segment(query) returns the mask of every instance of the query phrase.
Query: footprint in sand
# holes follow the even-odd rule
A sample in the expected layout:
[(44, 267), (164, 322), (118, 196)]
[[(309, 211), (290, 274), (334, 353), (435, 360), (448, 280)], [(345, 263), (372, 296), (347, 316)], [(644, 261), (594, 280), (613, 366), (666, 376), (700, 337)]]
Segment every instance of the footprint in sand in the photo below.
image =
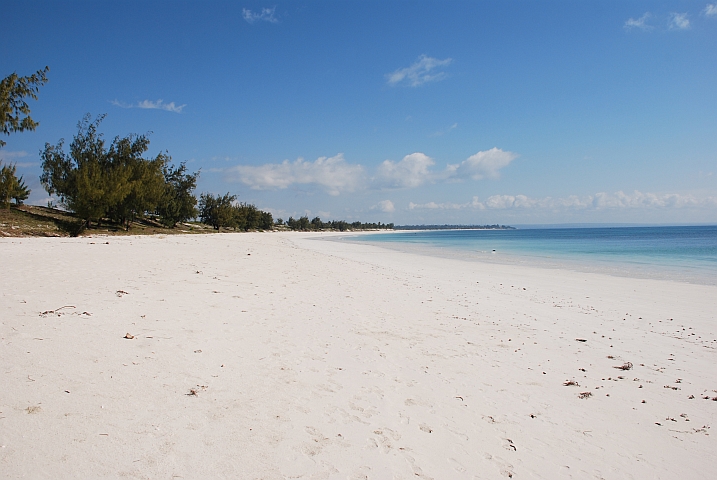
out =
[(452, 468), (457, 471), (457, 472), (462, 473), (466, 472), (466, 468), (459, 462), (455, 459), (453, 458), (449, 458), (448, 461)]
[(417, 465), (415, 459), (409, 455), (405, 455), (406, 460), (409, 462), (413, 471), (414, 475), (415, 476), (422, 479), (432, 479), (424, 474), (423, 473), (422, 469)]
[(362, 466), (357, 469), (353, 472), (351, 474), (348, 478), (350, 480), (369, 480), (369, 475), (371, 468), (367, 466)]
[(485, 453), (485, 458), (492, 461), (496, 463), (499, 469), (500, 474), (505, 477), (511, 478), (515, 475), (513, 471), (513, 465), (509, 463), (504, 461), (504, 460), (497, 456), (493, 456), (489, 453)]
[(321, 452), (324, 446), (331, 441), (320, 432), (320, 431), (313, 427), (307, 426), (305, 429), (306, 433), (310, 435), (312, 442), (306, 443), (300, 446), (300, 451), (307, 456), (314, 456)]
[(373, 434), (377, 435), (378, 439), (373, 438), (369, 439), (369, 443), (372, 447), (376, 448), (380, 448), (383, 453), (389, 453), (394, 447), (394, 442), (400, 440), (401, 436), (399, 433), (387, 428), (380, 429), (374, 430)]

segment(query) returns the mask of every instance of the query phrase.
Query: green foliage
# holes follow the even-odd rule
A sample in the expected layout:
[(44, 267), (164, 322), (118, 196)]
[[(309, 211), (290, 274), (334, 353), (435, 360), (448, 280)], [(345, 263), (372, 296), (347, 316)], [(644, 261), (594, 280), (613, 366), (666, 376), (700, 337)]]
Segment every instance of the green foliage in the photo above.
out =
[(30, 191), (25, 184), (22, 176), (17, 177), (16, 172), (16, 165), (3, 165), (0, 161), (0, 208), (10, 208), (10, 201), (14, 199), (16, 204), (20, 205), (29, 197)]
[(263, 230), (271, 230), (273, 227), (273, 217), (271, 213), (269, 212), (262, 212), (260, 221), (260, 225), (259, 228)]
[[(29, 76), (21, 77), (14, 73), (6, 77), (0, 81), (0, 116), (2, 119), (2, 133), (8, 135), (12, 132), (21, 132), (25, 130), (34, 131), (38, 124), (30, 116), (30, 109), (24, 98), (29, 97), (36, 100), (39, 87), (44, 85), (48, 80), (46, 75), (49, 70), (49, 66), (42, 70), (38, 70), (35, 74)], [(7, 142), (0, 140), (0, 147), (4, 146)]]
[(273, 227), (273, 218), (271, 213), (262, 211), (258, 209), (253, 205), (245, 203), (235, 204), (236, 196), (228, 193), (223, 196), (215, 196), (211, 194), (201, 194), (199, 202), (199, 215), (204, 223), (212, 226), (218, 230), (222, 228), (229, 228), (246, 231), (272, 229)]
[(210, 194), (201, 194), (199, 201), (199, 214), (203, 223), (210, 225), (217, 230), (221, 228), (235, 228), (235, 220), (233, 210), (233, 203), (236, 199), (236, 195), (231, 195), (228, 193), (221, 197), (219, 196), (215, 197)]
[(302, 216), (297, 220), (292, 217), (285, 223), (291, 230), (304, 231), (312, 231), (335, 230), (333, 231), (362, 230), (393, 229), (394, 223), (387, 224), (377, 223), (363, 223), (359, 221), (351, 223), (342, 220), (338, 221), (323, 222), (318, 216), (309, 221), (308, 216)]
[(174, 168), (166, 163), (163, 172), (165, 184), (163, 193), (156, 212), (161, 216), (162, 222), (165, 226), (174, 227), (179, 222), (183, 222), (196, 217), (198, 214), (196, 197), (191, 193), (195, 190), (199, 172), (192, 174), (187, 173), (185, 163), (181, 163), (178, 167)]
[(310, 230), (311, 224), (309, 221), (308, 216), (302, 216), (297, 220), (292, 217), (290, 217), (286, 223), (291, 230), (306, 231)]
[[(0, 117), (2, 121), (1, 130), (3, 134), (8, 135), (13, 132), (21, 132), (25, 130), (35, 130), (38, 124), (29, 116), (30, 110), (24, 99), (28, 97), (36, 99), (38, 90), (47, 80), (46, 74), (49, 70), (49, 66), (30, 76), (19, 77), (15, 72), (0, 81)], [(9, 208), (11, 199), (15, 200), (16, 204), (21, 204), (29, 197), (30, 191), (25, 184), (22, 176), (16, 177), (16, 165), (4, 165), (0, 161), (0, 207)], [(0, 148), (7, 144), (0, 139)]]
[(122, 138), (117, 136), (107, 149), (102, 134), (98, 133), (98, 128), (105, 115), (99, 116), (91, 123), (89, 113), (78, 124), (78, 132), (70, 145), (69, 154), (64, 152), (64, 141), (60, 140), (56, 146), (46, 144), (41, 156), (43, 160), (41, 181), (49, 194), (58, 196), (62, 206), (75, 213), (89, 226), (92, 221), (99, 222), (106, 217), (128, 228), (132, 222), (163, 207), (168, 189), (165, 172), (177, 173), (169, 167), (170, 156), (161, 152), (155, 159), (145, 159), (142, 155), (149, 149), (149, 138), (145, 135), (132, 135)]

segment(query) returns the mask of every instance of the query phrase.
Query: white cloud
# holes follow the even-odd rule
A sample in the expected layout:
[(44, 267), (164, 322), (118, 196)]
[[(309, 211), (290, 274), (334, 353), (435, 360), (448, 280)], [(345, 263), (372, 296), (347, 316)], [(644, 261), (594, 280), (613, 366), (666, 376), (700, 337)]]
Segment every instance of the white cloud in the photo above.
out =
[(157, 109), (177, 113), (181, 113), (186, 104), (176, 105), (174, 102), (166, 103), (161, 99), (156, 101), (146, 100), (141, 101), (135, 104), (130, 104), (123, 102), (121, 102), (115, 99), (110, 102), (113, 105), (123, 108)]
[(516, 210), (520, 209), (575, 210), (637, 209), (657, 209), (703, 207), (712, 208), (717, 206), (717, 197), (708, 197), (698, 198), (692, 195), (643, 193), (637, 190), (629, 194), (619, 191), (612, 194), (602, 192), (592, 195), (580, 197), (573, 195), (561, 198), (546, 197), (542, 198), (533, 198), (523, 195), (494, 195), (489, 197), (484, 201), (480, 201), (478, 197), (473, 197), (472, 201), (463, 204), (430, 202), (421, 204), (409, 203), (409, 209), (464, 209), (469, 208), (481, 210)]
[(379, 183), (388, 187), (417, 187), (432, 179), (435, 175), (428, 169), (435, 164), (434, 160), (422, 153), (417, 152), (406, 156), (400, 162), (394, 162), (390, 160), (386, 160), (378, 167), (377, 174), (377, 178)]
[(380, 210), (381, 212), (390, 213), (395, 211), (395, 206), (393, 202), (389, 200), (384, 200), (379, 202), (375, 205), (370, 207), (370, 210)]
[(245, 21), (251, 24), (257, 21), (266, 21), (272, 23), (278, 23), (278, 19), (275, 17), (275, 13), (276, 7), (271, 8), (262, 8), (260, 12), (255, 13), (248, 9), (244, 8), (242, 14)]
[(595, 208), (637, 208), (641, 207), (660, 208), (680, 208), (687, 207), (706, 206), (715, 203), (715, 199), (711, 197), (700, 199), (692, 195), (643, 193), (635, 190), (631, 195), (620, 191), (614, 194), (598, 193), (593, 197), (591, 206)]
[(489, 150), (480, 151), (459, 164), (453, 165), (449, 165), (447, 170), (450, 177), (463, 178), (470, 178), (474, 180), (479, 180), (485, 178), (498, 178), (500, 169), (504, 168), (519, 156), (518, 154), (500, 149), (496, 147)]
[(515, 153), (495, 148), (479, 152), (459, 164), (447, 165), (445, 169), (435, 171), (431, 169), (436, 163), (432, 158), (420, 152), (407, 155), (400, 161), (385, 160), (377, 167), (375, 177), (366, 178), (364, 167), (358, 164), (347, 163), (341, 153), (333, 157), (321, 157), (312, 163), (300, 158), (293, 162), (271, 163), (257, 166), (243, 165), (227, 168), (211, 168), (209, 172), (225, 172), (229, 181), (239, 181), (255, 189), (263, 190), (272, 189), (285, 189), (292, 185), (317, 185), (323, 187), (332, 195), (337, 195), (342, 192), (370, 188), (416, 188), (428, 183), (458, 181), (468, 179), (499, 178), (499, 171), (519, 156)]
[(293, 162), (286, 160), (282, 163), (268, 164), (257, 166), (238, 166), (228, 169), (230, 176), (235, 178), (254, 189), (264, 190), (269, 189), (285, 189), (292, 185), (318, 185), (325, 188), (330, 195), (337, 195), (344, 191), (353, 191), (360, 187), (363, 182), (363, 169), (361, 165), (347, 163), (341, 153), (333, 157), (321, 157), (313, 162), (300, 158)]
[(25, 151), (8, 151), (0, 150), (0, 163), (7, 164), (11, 164), (19, 168), (27, 168), (36, 166), (39, 164), (36, 162), (19, 162), (15, 159), (27, 157), (29, 154)]
[(690, 22), (687, 13), (671, 13), (670, 17), (669, 28), (673, 30), (685, 30), (690, 28)]
[(442, 136), (457, 128), (459, 124), (455, 123), (450, 126), (446, 128), (437, 131), (430, 135), (432, 137), (437, 137)]
[(161, 99), (155, 102), (148, 100), (144, 100), (138, 103), (138, 108), (147, 109), (159, 109), (176, 113), (181, 113), (182, 110), (187, 104), (177, 105), (173, 102), (165, 103)]
[(465, 204), (457, 204), (448, 202), (444, 203), (429, 202), (422, 204), (417, 204), (410, 201), (409, 206), (410, 210), (418, 209), (441, 210), (457, 210), (465, 208), (469, 206), (468, 202)]
[(477, 180), (485, 178), (495, 179), (499, 177), (499, 171), (508, 165), (520, 155), (494, 147), (489, 150), (478, 152), (459, 164), (450, 164), (442, 171), (434, 171), (429, 168), (436, 164), (433, 159), (422, 153), (418, 152), (405, 156), (401, 161), (397, 162), (386, 160), (378, 167), (375, 181), (377, 185), (389, 188), (414, 188), (430, 182), (472, 179)]
[(4, 159), (5, 160), (10, 159), (23, 158), (29, 155), (28, 152), (24, 151), (8, 151), (0, 150), (0, 159)]
[(495, 195), (488, 198), (485, 202), (486, 208), (495, 209), (520, 208), (530, 208), (536, 206), (537, 201), (524, 195), (519, 195), (515, 196), (509, 195)]
[(421, 55), (415, 63), (408, 67), (399, 69), (386, 75), (388, 84), (392, 86), (402, 84), (414, 87), (430, 82), (442, 80), (447, 76), (445, 72), (437, 70), (452, 63), (452, 58), (447, 58), (442, 60), (424, 55)]
[(703, 12), (704, 15), (709, 16), (717, 16), (717, 4), (707, 4)]
[(624, 29), (630, 30), (636, 28), (643, 30), (648, 30), (654, 28), (646, 23), (653, 16), (648, 11), (639, 18), (635, 19), (631, 18), (626, 21), (624, 25)]

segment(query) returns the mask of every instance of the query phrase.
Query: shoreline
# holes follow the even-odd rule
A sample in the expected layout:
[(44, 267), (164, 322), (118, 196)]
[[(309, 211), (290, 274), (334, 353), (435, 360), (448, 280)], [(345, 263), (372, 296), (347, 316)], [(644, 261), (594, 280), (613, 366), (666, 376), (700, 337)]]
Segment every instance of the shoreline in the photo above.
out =
[(437, 258), (353, 243), (315, 240), (343, 233), (277, 233), (269, 236), (261, 233), (118, 237), (62, 239), (26, 238), (0, 241), (0, 252), (7, 274), (0, 278), (0, 360), (5, 366), (0, 400), (0, 464), (7, 476), (129, 477), (354, 478), (480, 478), (567, 477), (709, 478), (717, 456), (713, 428), (717, 419), (717, 321), (713, 303), (717, 289), (713, 286)]
[(538, 268), (610, 275), (614, 277), (639, 279), (670, 280), (682, 283), (717, 286), (717, 272), (711, 269), (701, 268), (689, 265), (661, 264), (632, 260), (615, 261), (611, 259), (552, 255), (540, 252), (530, 253), (515, 251), (504, 251), (472, 250), (448, 246), (434, 245), (406, 242), (388, 242), (365, 240), (352, 241), (350, 237), (355, 235), (348, 235), (335, 241), (343, 241), (361, 244), (367, 244), (394, 251), (450, 259), (490, 264), (517, 265)]

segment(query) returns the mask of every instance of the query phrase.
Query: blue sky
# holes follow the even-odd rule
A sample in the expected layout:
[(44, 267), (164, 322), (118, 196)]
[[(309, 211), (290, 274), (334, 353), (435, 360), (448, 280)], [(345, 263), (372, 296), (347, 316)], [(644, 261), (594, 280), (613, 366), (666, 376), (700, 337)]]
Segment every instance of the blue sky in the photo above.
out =
[(101, 128), (107, 137), (151, 131), (151, 156), (163, 151), (201, 173), (198, 191), (233, 194), (283, 218), (305, 214), (324, 218), (405, 223), (551, 223), (580, 222), (717, 223), (717, 1), (611, 2), (568, 1), (422, 2), (397, 1), (221, 2), (12, 2), (2, 0), (3, 41), (0, 45), (0, 76), (29, 74), (49, 64), (49, 81), (31, 106), (38, 130), (10, 135), (0, 157), (16, 163), (33, 189), (31, 203), (44, 204), (49, 200), (39, 183), (39, 152), (46, 142), (70, 141), (83, 114), (108, 114)]

